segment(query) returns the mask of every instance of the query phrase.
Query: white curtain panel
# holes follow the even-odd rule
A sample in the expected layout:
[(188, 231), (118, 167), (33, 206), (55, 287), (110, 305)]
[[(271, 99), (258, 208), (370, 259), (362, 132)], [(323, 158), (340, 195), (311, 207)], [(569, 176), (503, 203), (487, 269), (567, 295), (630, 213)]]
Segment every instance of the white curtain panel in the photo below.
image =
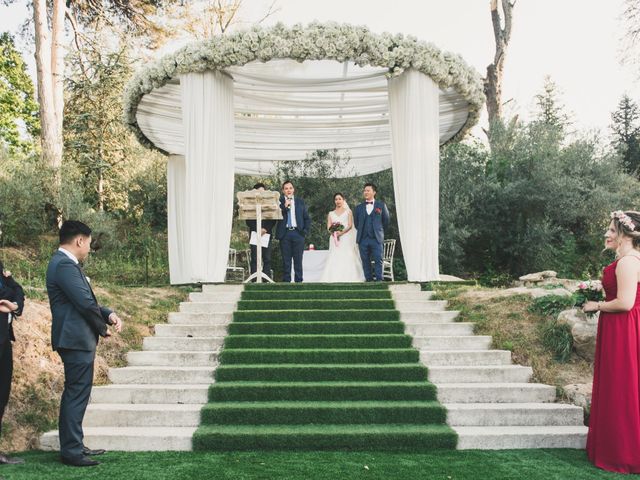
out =
[[(181, 232), (174, 232), (175, 244), (182, 244), (182, 266), (176, 266), (179, 277), (174, 278), (172, 269), (171, 283), (220, 282), (225, 280), (233, 210), (234, 162), (234, 130), (233, 79), (227, 74), (216, 71), (208, 71), (201, 73), (190, 73), (180, 76), (182, 119), (185, 153), (183, 195), (175, 194), (175, 199), (184, 198), (184, 208), (177, 207), (175, 211), (179, 217), (182, 212), (182, 217), (175, 220), (176, 229), (182, 228)], [(177, 182), (179, 175), (175, 175), (173, 180)]]
[(390, 114), (393, 175), (398, 223), (403, 253), (409, 281), (439, 280), (438, 245), (439, 219), (439, 87), (427, 76), (414, 70), (407, 70), (402, 74), (389, 80), (389, 108)]
[(167, 172), (167, 203), (168, 225), (168, 243), (170, 278), (172, 284), (188, 283), (189, 279), (186, 267), (186, 258), (187, 253), (184, 235), (186, 231), (185, 218), (185, 196), (186, 192), (185, 169), (185, 160), (183, 155), (171, 155), (168, 157)]

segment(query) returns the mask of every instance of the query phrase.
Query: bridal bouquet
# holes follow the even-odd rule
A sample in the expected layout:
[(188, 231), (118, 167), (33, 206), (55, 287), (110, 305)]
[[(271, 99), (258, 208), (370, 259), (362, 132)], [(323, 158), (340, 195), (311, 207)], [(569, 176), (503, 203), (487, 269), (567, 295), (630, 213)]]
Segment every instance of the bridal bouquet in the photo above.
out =
[(594, 301), (598, 302), (604, 300), (604, 290), (601, 281), (597, 280), (587, 280), (579, 283), (577, 289), (574, 293), (574, 297), (576, 301), (575, 305), (578, 307), (582, 307), (587, 301)]
[(340, 245), (339, 244), (339, 238), (337, 234), (338, 232), (342, 232), (345, 228), (344, 225), (339, 222), (333, 222), (329, 228), (329, 232), (331, 233), (334, 240), (336, 246)]

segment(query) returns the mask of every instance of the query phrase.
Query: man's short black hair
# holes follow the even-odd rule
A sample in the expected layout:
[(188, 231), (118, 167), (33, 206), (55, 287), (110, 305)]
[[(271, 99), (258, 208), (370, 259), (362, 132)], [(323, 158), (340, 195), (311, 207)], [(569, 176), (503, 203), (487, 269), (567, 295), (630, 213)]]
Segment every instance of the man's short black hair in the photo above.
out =
[(367, 187), (371, 187), (373, 190), (373, 191), (377, 193), (377, 186), (375, 184), (371, 183), (365, 183), (363, 189)]
[(285, 185), (290, 184), (293, 186), (293, 182), (289, 180), (285, 180), (282, 184), (281, 189), (283, 189)]
[(264, 188), (265, 190), (267, 189), (265, 184), (261, 182), (257, 182), (253, 187), (254, 191), (255, 189)]
[(69, 243), (75, 238), (80, 235), (87, 237), (91, 236), (92, 230), (85, 224), (79, 221), (71, 220), (66, 220), (62, 225), (59, 232), (59, 239), (61, 246)]

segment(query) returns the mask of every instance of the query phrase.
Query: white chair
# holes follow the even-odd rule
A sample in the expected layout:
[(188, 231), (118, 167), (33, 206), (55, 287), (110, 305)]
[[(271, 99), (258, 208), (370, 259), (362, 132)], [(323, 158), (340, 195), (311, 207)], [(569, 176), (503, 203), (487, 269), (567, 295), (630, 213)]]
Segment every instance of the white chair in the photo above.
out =
[(394, 281), (393, 262), (394, 255), (396, 242), (396, 239), (390, 239), (384, 241), (383, 246), (383, 279), (387, 280)]
[(228, 264), (227, 269), (227, 273), (235, 274), (239, 272), (242, 278), (241, 280), (244, 281), (245, 275), (245, 269), (237, 265), (237, 250), (230, 248), (229, 251)]

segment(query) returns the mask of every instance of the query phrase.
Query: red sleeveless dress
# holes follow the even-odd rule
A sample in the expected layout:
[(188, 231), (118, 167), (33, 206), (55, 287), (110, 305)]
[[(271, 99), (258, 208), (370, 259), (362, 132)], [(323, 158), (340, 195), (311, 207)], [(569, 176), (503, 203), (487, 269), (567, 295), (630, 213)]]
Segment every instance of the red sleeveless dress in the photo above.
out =
[[(587, 454), (592, 463), (599, 468), (620, 473), (640, 473), (640, 284), (639, 282), (633, 309), (627, 312), (601, 312), (598, 324), (590, 421), (587, 443)], [(616, 261), (604, 268), (602, 280), (607, 302), (617, 298)]]

